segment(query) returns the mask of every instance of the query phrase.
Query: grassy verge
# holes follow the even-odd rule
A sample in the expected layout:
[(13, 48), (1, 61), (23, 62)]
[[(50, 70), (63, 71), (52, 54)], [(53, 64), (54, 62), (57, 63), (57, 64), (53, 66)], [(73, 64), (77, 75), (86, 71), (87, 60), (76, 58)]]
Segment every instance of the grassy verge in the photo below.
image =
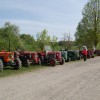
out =
[(4, 70), (0, 72), (0, 79), (2, 77), (6, 77), (7, 76), (19, 74), (27, 72), (29, 72), (40, 69), (46, 68), (48, 66), (34, 66), (26, 67), (22, 67), (22, 68), (18, 70), (14, 70), (14, 69), (8, 66), (9, 67), (4, 68)]
[[(6, 77), (7, 76), (19, 74), (27, 72), (31, 72), (36, 70), (41, 69), (48, 67), (49, 66), (38, 66), (37, 64), (37, 66), (23, 67), (22, 68), (18, 70), (14, 70), (13, 68), (9, 67), (9, 66), (5, 68), (1, 73), (0, 71), (0, 79), (2, 77)], [(79, 60), (67, 62), (64, 63), (72, 63), (82, 61), (83, 59)]]

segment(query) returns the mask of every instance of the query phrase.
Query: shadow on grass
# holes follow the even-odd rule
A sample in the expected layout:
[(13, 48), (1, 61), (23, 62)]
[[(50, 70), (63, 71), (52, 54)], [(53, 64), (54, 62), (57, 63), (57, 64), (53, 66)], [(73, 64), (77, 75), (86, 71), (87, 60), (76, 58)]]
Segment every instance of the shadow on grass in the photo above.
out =
[(3, 70), (14, 70), (14, 68), (10, 67), (4, 67)]

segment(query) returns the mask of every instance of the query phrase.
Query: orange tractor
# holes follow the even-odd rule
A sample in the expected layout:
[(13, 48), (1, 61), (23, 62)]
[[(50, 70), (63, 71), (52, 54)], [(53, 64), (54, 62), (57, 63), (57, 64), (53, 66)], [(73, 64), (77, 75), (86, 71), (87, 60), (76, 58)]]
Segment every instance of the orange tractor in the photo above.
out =
[(9, 66), (14, 67), (14, 69), (19, 69), (21, 66), (21, 62), (19, 58), (15, 58), (14, 54), (15, 56), (14, 52), (7, 52), (4, 51), (0, 52), (0, 71), (3, 70), (4, 67)]

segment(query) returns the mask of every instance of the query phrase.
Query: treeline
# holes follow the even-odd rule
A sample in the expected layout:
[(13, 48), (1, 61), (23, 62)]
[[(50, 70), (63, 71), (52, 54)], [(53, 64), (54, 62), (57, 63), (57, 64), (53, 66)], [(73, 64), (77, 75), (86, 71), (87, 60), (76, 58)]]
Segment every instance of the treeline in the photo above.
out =
[[(37, 50), (43, 50), (44, 45), (49, 45), (51, 46), (53, 50), (59, 50), (63, 48), (71, 49), (72, 45), (73, 47), (73, 43), (71, 40), (69, 41), (70, 40), (66, 41), (68, 40), (56, 41), (59, 39), (55, 36), (51, 37), (48, 35), (48, 32), (45, 28), (42, 32), (38, 32), (36, 36), (38, 38), (34, 39), (34, 37), (29, 34), (20, 34), (20, 32), (19, 27), (15, 25), (10, 23), (11, 22), (6, 22), (4, 26), (0, 28), (0, 51), (3, 50), (10, 51), (14, 51), (19, 49), (22, 50), (36, 51)], [(68, 44), (70, 45), (68, 48)]]
[(36, 36), (36, 39), (34, 39), (34, 37), (29, 34), (20, 34), (20, 32), (19, 27), (8, 22), (6, 22), (4, 26), (0, 28), (0, 50), (15, 51), (13, 50), (19, 49), (35, 51), (36, 50), (43, 50), (44, 45), (49, 45), (51, 46), (53, 50), (66, 49), (81, 49), (83, 45), (87, 46), (87, 47), (92, 49), (93, 47), (93, 46), (99, 49), (100, 49), (100, 0), (89, 0), (85, 6), (84, 7), (82, 13), (83, 17), (82, 18), (78, 24), (76, 30), (75, 37), (75, 41), (72, 41), (72, 39), (70, 33), (68, 33), (62, 34), (62, 40), (60, 41), (57, 40), (59, 39), (55, 36), (51, 37), (48, 35), (48, 32), (45, 28), (42, 32), (38, 32)]

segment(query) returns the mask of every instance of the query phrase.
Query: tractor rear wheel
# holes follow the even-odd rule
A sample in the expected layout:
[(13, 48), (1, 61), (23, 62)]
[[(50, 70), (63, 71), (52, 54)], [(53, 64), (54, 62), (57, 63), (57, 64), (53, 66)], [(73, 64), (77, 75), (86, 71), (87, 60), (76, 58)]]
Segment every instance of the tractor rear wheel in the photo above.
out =
[(50, 60), (50, 64), (51, 66), (55, 66), (56, 64), (56, 60), (54, 58)]
[(16, 59), (15, 59), (14, 63), (15, 61), (14, 69), (16, 70), (21, 68), (22, 64), (20, 59), (18, 58)]
[(0, 58), (0, 71), (4, 70), (3, 69), (3, 62)]
[(61, 58), (60, 65), (63, 65), (65, 63), (65, 59), (63, 58)]

